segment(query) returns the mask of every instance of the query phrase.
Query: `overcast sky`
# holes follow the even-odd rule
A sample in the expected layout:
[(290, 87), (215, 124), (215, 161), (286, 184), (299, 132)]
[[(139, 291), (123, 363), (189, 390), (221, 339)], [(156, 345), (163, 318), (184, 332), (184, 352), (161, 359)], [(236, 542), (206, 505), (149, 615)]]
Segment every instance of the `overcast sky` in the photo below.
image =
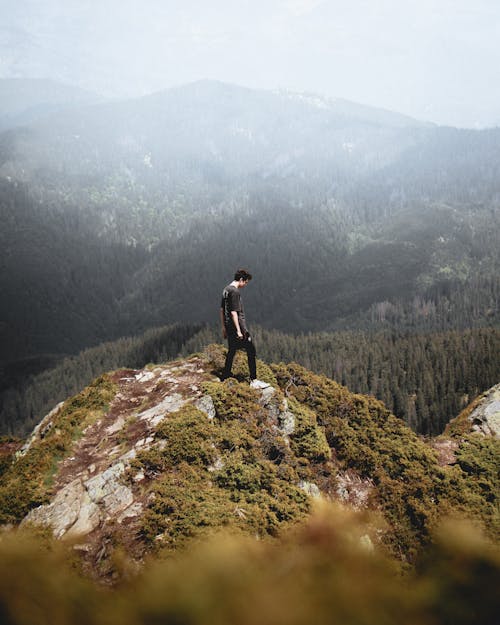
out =
[(135, 96), (200, 79), (214, 79), (264, 89), (286, 88), (340, 97), (405, 113), (421, 119), (459, 126), (500, 125), (500, 0), (145, 0), (0, 0), (0, 77), (48, 77), (113, 96)]

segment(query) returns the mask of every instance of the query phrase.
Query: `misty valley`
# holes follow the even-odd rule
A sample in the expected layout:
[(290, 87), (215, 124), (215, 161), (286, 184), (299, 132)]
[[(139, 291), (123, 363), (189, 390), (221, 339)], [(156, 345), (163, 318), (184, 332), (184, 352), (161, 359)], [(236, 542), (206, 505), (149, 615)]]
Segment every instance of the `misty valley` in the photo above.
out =
[[(373, 394), (418, 432), (435, 435), (471, 400), (499, 380), (500, 129), (467, 130), (436, 126), (383, 110), (302, 93), (253, 90), (217, 82), (202, 81), (133, 100), (112, 101), (49, 81), (4, 80), (0, 81), (0, 195), (2, 264), (0, 274), (1, 429), (10, 434), (27, 432), (54, 404), (114, 366), (144, 366), (153, 352), (173, 357), (204, 341), (221, 342), (216, 327), (220, 292), (238, 266), (249, 267), (255, 277), (244, 298), (257, 337), (257, 349), (269, 361), (294, 360), (334, 378), (354, 391)], [(135, 345), (133, 356), (123, 337)]]

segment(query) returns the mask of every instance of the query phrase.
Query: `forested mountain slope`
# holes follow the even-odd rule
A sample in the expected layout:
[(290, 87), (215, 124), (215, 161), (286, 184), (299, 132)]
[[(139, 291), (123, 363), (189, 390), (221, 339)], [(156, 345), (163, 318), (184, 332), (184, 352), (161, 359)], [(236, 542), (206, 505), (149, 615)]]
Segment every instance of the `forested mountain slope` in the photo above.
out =
[(0, 134), (0, 241), (2, 252), (0, 271), (0, 364), (13, 370), (41, 367), (47, 360), (163, 324), (216, 321), (219, 293), (238, 266), (247, 266), (256, 277), (244, 297), (252, 323), (293, 332), (357, 329), (431, 332), (495, 326), (499, 324), (500, 226), (500, 130), (474, 131), (435, 127), (389, 112), (304, 94), (259, 91), (205, 81), (132, 100), (72, 108)]

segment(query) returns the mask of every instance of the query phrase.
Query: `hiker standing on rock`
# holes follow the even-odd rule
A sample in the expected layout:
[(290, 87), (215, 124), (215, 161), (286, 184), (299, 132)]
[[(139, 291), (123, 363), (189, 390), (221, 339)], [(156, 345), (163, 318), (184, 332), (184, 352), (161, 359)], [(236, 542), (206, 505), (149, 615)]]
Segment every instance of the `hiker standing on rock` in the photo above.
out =
[(252, 275), (245, 269), (238, 269), (234, 276), (234, 280), (224, 288), (222, 295), (220, 314), (223, 336), (228, 342), (228, 350), (224, 369), (221, 378), (223, 380), (231, 376), (231, 371), (234, 357), (237, 350), (246, 350), (250, 377), (250, 387), (259, 389), (266, 388), (269, 384), (256, 379), (256, 350), (246, 325), (246, 321), (240, 292), (248, 283), (252, 279)]

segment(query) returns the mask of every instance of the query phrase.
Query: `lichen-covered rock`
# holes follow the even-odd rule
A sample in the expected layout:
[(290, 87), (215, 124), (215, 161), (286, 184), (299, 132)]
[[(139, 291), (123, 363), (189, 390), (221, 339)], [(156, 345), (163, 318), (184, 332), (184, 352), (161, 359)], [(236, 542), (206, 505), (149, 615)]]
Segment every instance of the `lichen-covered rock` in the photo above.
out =
[(101, 522), (112, 518), (132, 505), (134, 501), (133, 491), (120, 481), (125, 469), (124, 462), (119, 462), (105, 471), (87, 480), (77, 478), (58, 492), (51, 503), (40, 506), (29, 513), (23, 522), (47, 526), (51, 527), (54, 534), (57, 538), (82, 536), (88, 534), (98, 527)]
[(122, 462), (118, 462), (102, 473), (86, 481), (85, 486), (90, 498), (94, 503), (99, 504), (102, 509), (105, 516), (110, 517), (123, 510), (133, 503), (134, 499), (132, 491), (120, 481), (125, 469), (125, 464)]
[(308, 481), (301, 480), (298, 485), (299, 487), (300, 488), (310, 496), (314, 498), (318, 498), (322, 495), (317, 485), (311, 482), (306, 482)]
[(65, 402), (60, 402), (46, 415), (34, 429), (27, 441), (17, 453), (18, 457), (24, 456), (34, 442), (37, 440), (43, 439), (46, 435), (53, 427), (53, 423), (52, 419), (56, 416)]
[(283, 410), (279, 413), (278, 417), (279, 427), (283, 434), (288, 436), (292, 435), (295, 431), (295, 417), (293, 413), (288, 409), (288, 405), (285, 399), (284, 401)]
[(81, 479), (76, 479), (58, 492), (51, 503), (34, 509), (28, 514), (23, 523), (50, 526), (56, 538), (61, 538), (72, 529), (71, 535), (87, 534), (97, 527), (101, 518), (98, 506), (91, 499)]
[(215, 407), (212, 399), (210, 395), (204, 395), (199, 399), (195, 402), (195, 406), (200, 410), (206, 414), (209, 420), (213, 420), (216, 415)]
[(480, 433), (486, 436), (491, 436), (500, 437), (500, 383), (490, 389), (483, 397), (479, 404), (475, 408), (468, 417), (472, 431)]
[(142, 412), (138, 416), (138, 418), (148, 421), (153, 426), (154, 426), (161, 422), (167, 413), (176, 411), (184, 405), (187, 401), (180, 393), (174, 393), (165, 397), (161, 402)]

